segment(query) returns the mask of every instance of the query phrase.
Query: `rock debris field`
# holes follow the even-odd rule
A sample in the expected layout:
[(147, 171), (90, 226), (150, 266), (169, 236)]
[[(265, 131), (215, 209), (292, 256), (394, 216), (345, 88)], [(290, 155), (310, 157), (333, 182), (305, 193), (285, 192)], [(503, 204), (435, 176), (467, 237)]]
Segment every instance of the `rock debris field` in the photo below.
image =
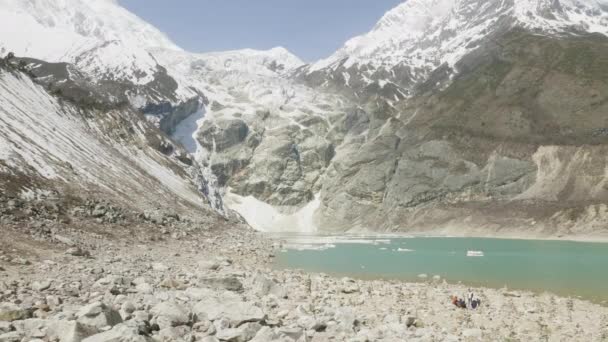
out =
[(277, 270), (272, 267), (274, 256), (282, 249), (281, 241), (270, 240), (242, 225), (219, 221), (217, 228), (170, 229), (147, 224), (120, 226), (92, 222), (84, 229), (71, 229), (61, 225), (37, 226), (10, 224), (4, 226), (0, 246), (0, 342), (30, 341), (93, 342), (126, 341), (229, 341), (233, 342), (314, 341), (608, 341), (608, 308), (580, 300), (501, 289), (474, 289), (482, 304), (478, 310), (460, 310), (450, 303), (450, 294), (463, 295), (467, 289), (462, 285), (448, 284), (436, 279), (423, 283), (405, 283), (394, 281), (342, 279), (320, 274), (309, 274), (294, 270)]

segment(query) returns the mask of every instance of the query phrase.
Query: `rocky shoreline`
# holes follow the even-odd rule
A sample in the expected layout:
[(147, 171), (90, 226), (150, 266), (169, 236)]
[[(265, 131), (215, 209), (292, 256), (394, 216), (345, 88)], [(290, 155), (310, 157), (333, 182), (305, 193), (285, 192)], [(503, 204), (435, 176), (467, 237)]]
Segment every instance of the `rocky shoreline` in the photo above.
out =
[(325, 275), (272, 269), (274, 253), (282, 247), (280, 241), (270, 239), (242, 225), (218, 221), (217, 226), (178, 232), (170, 229), (144, 225), (114, 226), (110, 224), (89, 223), (86, 229), (79, 230), (52, 226), (47, 240), (18, 225), (4, 225), (0, 251), (0, 341), (207, 341), (479, 341), (604, 341), (608, 339), (608, 308), (580, 300), (557, 297), (553, 295), (490, 289), (476, 289), (482, 304), (478, 310), (459, 310), (448, 301), (451, 294), (463, 295), (467, 290), (464, 286), (435, 281), (413, 284), (394, 281), (339, 279)]

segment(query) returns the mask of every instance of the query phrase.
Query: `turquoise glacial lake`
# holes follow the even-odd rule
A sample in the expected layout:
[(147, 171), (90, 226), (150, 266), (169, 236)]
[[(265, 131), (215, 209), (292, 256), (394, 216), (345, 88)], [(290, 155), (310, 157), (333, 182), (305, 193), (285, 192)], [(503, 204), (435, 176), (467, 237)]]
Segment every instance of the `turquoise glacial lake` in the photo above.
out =
[[(450, 283), (461, 282), (466, 285), (549, 292), (564, 296), (577, 297), (608, 305), (608, 244), (558, 241), (490, 239), (480, 238), (440, 238), (330, 237), (305, 237), (283, 236), (285, 248), (276, 258), (276, 267), (293, 269), (366, 279), (390, 279), (408, 281), (421, 281), (419, 275), (426, 274), (430, 280), (436, 274)], [(467, 251), (483, 251), (484, 257), (467, 257)]]

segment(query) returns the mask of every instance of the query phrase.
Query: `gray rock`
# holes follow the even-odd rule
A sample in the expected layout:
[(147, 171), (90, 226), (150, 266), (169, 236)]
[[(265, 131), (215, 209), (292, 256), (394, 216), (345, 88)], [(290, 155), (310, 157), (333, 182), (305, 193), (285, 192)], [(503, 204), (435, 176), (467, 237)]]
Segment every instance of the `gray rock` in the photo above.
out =
[(262, 327), (251, 341), (252, 342), (271, 342), (279, 340), (280, 337), (272, 328), (268, 327)]
[(216, 329), (213, 323), (205, 317), (196, 317), (199, 321), (194, 324), (192, 328), (194, 332), (195, 331), (201, 333), (206, 333), (204, 334), (212, 335), (216, 333)]
[(32, 284), (32, 289), (39, 292), (42, 291), (44, 291), (50, 288), (51, 286), (51, 281), (37, 281), (33, 283)]
[(84, 250), (79, 247), (70, 247), (66, 252), (66, 254), (78, 257), (89, 257), (90, 255), (90, 253), (89, 252)]
[(303, 329), (299, 328), (291, 327), (283, 327), (279, 328), (278, 332), (281, 337), (287, 337), (295, 341), (299, 340), (304, 334), (304, 333)]
[(183, 282), (176, 280), (172, 278), (167, 278), (160, 283), (160, 287), (168, 289), (172, 289), (183, 290), (187, 288), (187, 287)]
[(283, 298), (287, 296), (286, 291), (273, 280), (270, 279), (261, 274), (257, 274), (253, 281), (253, 287), (254, 291), (258, 296), (263, 297), (271, 294), (279, 298)]
[(139, 334), (139, 328), (125, 324), (121, 324), (114, 326), (111, 330), (98, 334), (86, 338), (81, 342), (148, 342), (153, 340), (148, 337)]
[(46, 302), (48, 306), (52, 309), (54, 309), (60, 306), (63, 302), (61, 298), (57, 296), (52, 295), (46, 297)]
[(334, 320), (342, 327), (347, 331), (351, 331), (357, 322), (355, 310), (349, 307), (342, 307), (336, 311), (334, 316)]
[(111, 327), (116, 325), (122, 322), (122, 318), (119, 312), (111, 308), (100, 302), (96, 302), (81, 308), (77, 314), (78, 322), (88, 326), (92, 326), (101, 329), (109, 326)]
[(231, 328), (223, 330), (217, 332), (216, 337), (220, 339), (220, 341), (235, 342), (247, 342), (253, 339), (262, 327), (259, 323), (246, 323), (236, 328)]
[(218, 262), (214, 261), (204, 260), (206, 261), (200, 261), (198, 264), (201, 269), (206, 270), (210, 270), (214, 271), (219, 269), (220, 265)]
[(341, 281), (343, 281), (343, 285), (341, 289), (341, 292), (345, 294), (351, 294), (359, 292), (359, 288), (355, 281), (351, 279), (346, 278)]
[(147, 283), (141, 283), (136, 286), (136, 290), (138, 293), (145, 294), (151, 294), (155, 291), (154, 290), (153, 286)]
[(10, 322), (6, 321), (0, 321), (0, 334), (9, 332), (13, 330), (12, 325)]
[(216, 122), (205, 121), (197, 137), (202, 146), (203, 146), (210, 150), (221, 152), (242, 142), (243, 142), (249, 133), (249, 128), (245, 122), (239, 119), (229, 120), (220, 119), (215, 121)]
[(161, 341), (173, 342), (174, 341), (183, 341), (185, 342), (190, 340), (187, 337), (191, 331), (189, 327), (185, 326), (177, 326), (175, 327), (168, 327), (160, 330), (158, 334), (158, 339)]
[(217, 337), (213, 336), (208, 336), (204, 337), (199, 341), (204, 342), (220, 342), (220, 341)]
[(229, 319), (231, 323), (230, 327), (237, 327), (244, 323), (251, 322), (256, 322), (263, 321), (266, 317), (263, 311), (258, 307), (246, 302), (236, 300), (229, 297), (230, 298), (211, 298), (205, 299), (196, 304), (193, 309), (193, 313), (198, 317), (205, 317), (212, 321), (214, 321), (224, 317)]
[(125, 312), (126, 313), (131, 314), (136, 311), (137, 308), (136, 307), (131, 301), (125, 301), (121, 306), (121, 311)]
[(42, 338), (52, 340), (58, 340), (62, 342), (79, 342), (83, 339), (99, 332), (99, 331), (96, 327), (86, 326), (76, 321), (54, 320), (29, 319), (27, 320), (20, 321), (15, 326), (15, 330), (22, 332), (27, 338)]
[(67, 237), (61, 235), (57, 235), (57, 234), (53, 236), (54, 239), (62, 243), (71, 247), (75, 246), (75, 244), (73, 240)]
[(201, 279), (201, 283), (211, 288), (231, 291), (236, 292), (243, 292), (243, 285), (240, 280), (235, 277), (225, 277), (223, 278), (205, 278)]
[(8, 332), (10, 333), (0, 334), (0, 342), (21, 342), (22, 338), (23, 338), (23, 334), (19, 332)]
[(10, 303), (0, 303), (0, 321), (6, 321), (10, 322), (20, 320), (26, 319), (30, 317), (28, 310), (22, 308), (17, 305)]
[(14, 322), (13, 325), (16, 331), (23, 333), (26, 338), (44, 338), (47, 334), (47, 321), (40, 319), (28, 319)]
[(152, 314), (156, 317), (156, 322), (160, 327), (162, 329), (179, 326), (185, 325), (189, 324), (190, 320), (190, 312), (183, 306), (173, 302), (164, 302), (159, 304), (158, 304), (151, 310)]

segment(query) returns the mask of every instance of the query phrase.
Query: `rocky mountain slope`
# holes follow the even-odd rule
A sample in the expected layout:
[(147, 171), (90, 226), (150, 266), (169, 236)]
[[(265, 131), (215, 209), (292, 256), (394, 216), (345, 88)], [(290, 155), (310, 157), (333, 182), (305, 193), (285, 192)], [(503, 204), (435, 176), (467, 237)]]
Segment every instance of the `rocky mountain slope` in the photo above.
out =
[[(117, 221), (124, 213), (119, 210), (109, 209), (109, 205), (147, 215), (182, 215), (194, 218), (212, 215), (210, 196), (203, 195), (208, 188), (203, 176), (182, 147), (174, 143), (140, 113), (127, 104), (114, 102), (93, 91), (96, 87), (81, 79), (76, 84), (65, 80), (53, 82), (67, 68), (72, 72), (78, 71), (67, 64), (50, 64), (40, 61), (9, 58), (0, 60), (0, 186), (2, 190), (0, 201), (47, 201), (66, 210), (73, 210), (88, 204), (87, 214), (102, 221)], [(19, 207), (11, 206), (12, 210), (19, 211)]]
[(608, 38), (598, 35), (574, 36), (557, 38), (538, 35), (519, 29), (504, 34), (493, 43), (462, 59), (457, 66), (466, 71), (455, 77), (442, 92), (430, 87), (421, 87), (422, 94), (401, 103), (382, 127), (371, 138), (339, 148), (331, 170), (334, 175), (325, 185), (321, 211), (329, 227), (384, 227), (390, 230), (408, 228), (436, 230), (452, 234), (474, 233), (479, 234), (556, 235), (605, 234), (607, 188), (605, 151), (608, 141), (606, 133), (607, 85), (608, 70), (605, 55), (608, 51)]
[[(0, 34), (0, 50), (35, 59), (18, 59), (21, 68), (35, 78), (35, 83), (57, 98), (69, 98), (81, 110), (83, 105), (97, 107), (95, 117), (115, 114), (113, 124), (122, 126), (121, 120), (136, 123), (146, 137), (157, 137), (144, 143), (189, 172), (193, 183), (220, 212), (226, 207), (237, 210), (253, 227), (261, 230), (330, 231), (359, 230), (404, 231), (430, 230), (453, 234), (578, 235), (602, 235), (608, 215), (604, 149), (608, 141), (606, 116), (608, 5), (604, 0), (488, 0), (410, 0), (389, 11), (369, 33), (355, 38), (329, 58), (307, 65), (281, 47), (266, 51), (249, 50), (196, 54), (179, 49), (157, 30), (109, 0), (54, 2), (1, 0), (0, 16), (12, 21), (11, 30)], [(68, 163), (73, 156), (64, 153), (55, 159)], [(15, 131), (15, 119), (4, 127)], [(52, 36), (62, 37), (54, 44), (48, 44)], [(185, 192), (168, 185), (180, 197)]]
[[(203, 99), (200, 93), (186, 86), (180, 85), (165, 70), (148, 50), (155, 48), (161, 48), (182, 51), (161, 32), (120, 6), (115, 0), (65, 0), (50, 2), (42, 0), (23, 1), (19, 0), (1, 0), (0, 5), (0, 19), (4, 24), (5, 29), (0, 33), (0, 54), (4, 57), (9, 51), (20, 57), (29, 57), (53, 63), (68, 63), (74, 65), (90, 83), (112, 96), (118, 101), (126, 101), (146, 114), (165, 130), (194, 112)], [(73, 75), (67, 73), (68, 79)]]
[[(283, 133), (303, 132), (313, 141), (327, 141), (332, 152), (327, 162), (310, 167), (310, 162), (297, 153), (308, 145), (296, 139), (289, 149), (256, 149), (260, 135), (251, 121), (216, 126), (214, 118), (206, 122), (200, 140), (210, 137), (231, 140), (229, 152), (220, 153), (222, 161), (215, 171), (233, 191), (231, 205), (259, 228), (301, 231), (302, 222), (319, 230), (435, 231), (452, 234), (544, 236), (604, 235), (607, 217), (605, 177), (606, 111), (606, 6), (601, 2), (409, 1), (389, 12), (369, 34), (353, 40), (328, 60), (297, 68), (277, 79), (295, 85), (295, 99), (307, 99), (306, 92), (333, 96), (341, 106), (321, 106), (322, 129), (294, 125), (277, 128)], [(313, 175), (313, 182), (293, 182), (285, 160), (293, 160), (297, 173)], [(281, 110), (260, 101), (261, 106), (283, 118), (289, 117)], [(209, 142), (205, 150), (214, 151), (213, 143)], [(266, 181), (274, 173), (271, 188)], [(251, 159), (263, 162), (250, 164)], [(279, 84), (275, 76), (271, 83)]]

